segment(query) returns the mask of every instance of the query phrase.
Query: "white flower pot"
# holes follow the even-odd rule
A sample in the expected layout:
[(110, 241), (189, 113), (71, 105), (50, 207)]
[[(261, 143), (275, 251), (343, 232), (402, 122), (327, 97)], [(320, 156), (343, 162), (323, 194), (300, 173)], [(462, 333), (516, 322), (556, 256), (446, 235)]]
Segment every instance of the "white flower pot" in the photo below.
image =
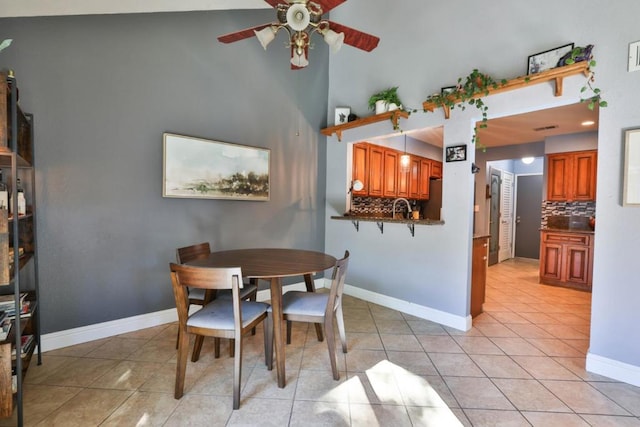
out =
[(385, 100), (380, 100), (375, 102), (375, 114), (381, 114), (385, 112), (389, 111), (389, 104), (387, 104)]

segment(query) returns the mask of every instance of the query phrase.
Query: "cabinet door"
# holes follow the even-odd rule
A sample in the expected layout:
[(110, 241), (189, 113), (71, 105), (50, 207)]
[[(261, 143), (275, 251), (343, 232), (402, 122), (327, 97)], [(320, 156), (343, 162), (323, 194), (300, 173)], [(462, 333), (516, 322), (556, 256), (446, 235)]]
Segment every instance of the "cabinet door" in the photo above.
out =
[(384, 150), (384, 171), (383, 194), (384, 197), (397, 197), (398, 190), (397, 183), (398, 185), (399, 155), (395, 150)]
[(419, 199), (424, 200), (429, 200), (429, 191), (431, 171), (431, 160), (425, 158), (421, 158), (420, 161), (419, 195)]
[(371, 145), (369, 148), (369, 181), (368, 192), (369, 196), (382, 196), (383, 194), (384, 149), (375, 145)]
[(590, 252), (589, 247), (583, 246), (568, 246), (565, 247), (566, 265), (565, 263), (566, 269), (564, 276), (565, 281), (586, 285), (590, 284)]
[(596, 192), (597, 151), (576, 152), (573, 159), (573, 182), (574, 188), (572, 200), (585, 201), (595, 200)]
[(363, 189), (359, 191), (353, 191), (353, 195), (359, 195), (364, 196), (368, 195), (368, 185), (369, 181), (368, 176), (369, 146), (365, 143), (358, 143), (353, 145), (353, 158), (352, 177), (352, 181), (358, 180), (363, 183)]
[(548, 279), (558, 281), (562, 280), (563, 276), (562, 272), (563, 270), (563, 248), (562, 244), (549, 243), (545, 243), (543, 238), (543, 243), (541, 247), (540, 268), (540, 279)]
[(547, 196), (547, 200), (554, 201), (562, 201), (571, 200), (571, 195), (569, 192), (569, 187), (571, 179), (571, 155), (562, 153), (563, 154), (558, 154), (548, 155)]
[(414, 199), (418, 199), (420, 191), (420, 158), (416, 156), (412, 156), (411, 159), (409, 177), (409, 198)]
[(485, 300), (486, 277), (488, 250), (488, 238), (478, 238), (473, 240), (472, 255), (472, 274), (470, 312), (473, 318), (474, 317), (483, 312), (483, 304)]
[[(411, 168), (408, 172), (403, 172), (401, 167), (398, 167), (397, 190), (397, 197), (412, 198), (411, 193), (411, 173), (412, 175)], [(413, 157), (412, 155), (410, 165), (412, 166), (413, 161)]]
[(442, 162), (434, 160), (431, 160), (431, 177), (437, 178), (440, 179), (442, 178)]

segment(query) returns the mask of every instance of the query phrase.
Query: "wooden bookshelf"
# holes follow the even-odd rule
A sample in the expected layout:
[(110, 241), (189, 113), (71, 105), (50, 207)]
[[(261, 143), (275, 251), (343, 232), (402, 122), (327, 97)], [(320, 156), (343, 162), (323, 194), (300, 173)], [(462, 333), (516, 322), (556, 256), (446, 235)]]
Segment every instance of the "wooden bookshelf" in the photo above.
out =
[(386, 120), (390, 120), (393, 124), (394, 128), (397, 128), (399, 119), (409, 117), (409, 113), (401, 110), (395, 110), (393, 111), (387, 112), (376, 115), (358, 119), (343, 124), (321, 129), (321, 133), (327, 136), (330, 136), (335, 133), (340, 142), (342, 139), (342, 131), (355, 128)]

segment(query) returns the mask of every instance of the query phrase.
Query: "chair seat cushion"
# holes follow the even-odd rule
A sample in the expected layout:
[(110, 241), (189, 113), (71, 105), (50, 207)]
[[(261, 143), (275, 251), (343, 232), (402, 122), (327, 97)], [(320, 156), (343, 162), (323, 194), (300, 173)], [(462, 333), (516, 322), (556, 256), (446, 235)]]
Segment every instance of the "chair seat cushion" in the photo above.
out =
[[(216, 299), (189, 317), (187, 321), (187, 326), (217, 329), (234, 330), (234, 319), (233, 306), (229, 300), (224, 300)], [(248, 301), (241, 301), (241, 307), (243, 327), (247, 326), (257, 318), (266, 312), (269, 306), (267, 303)]]
[[(205, 289), (199, 288), (189, 288), (189, 299), (193, 300), (197, 300), (204, 301), (205, 295)], [(240, 299), (246, 299), (252, 293), (257, 291), (257, 286), (250, 284), (244, 284), (243, 288), (240, 289)], [(230, 300), (232, 293), (230, 289), (225, 289), (223, 290), (218, 290), (216, 294), (217, 298)]]
[(283, 294), (282, 300), (283, 314), (293, 314), (317, 316), (323, 316), (325, 312), (329, 296), (329, 293), (319, 293), (299, 291), (290, 291)]

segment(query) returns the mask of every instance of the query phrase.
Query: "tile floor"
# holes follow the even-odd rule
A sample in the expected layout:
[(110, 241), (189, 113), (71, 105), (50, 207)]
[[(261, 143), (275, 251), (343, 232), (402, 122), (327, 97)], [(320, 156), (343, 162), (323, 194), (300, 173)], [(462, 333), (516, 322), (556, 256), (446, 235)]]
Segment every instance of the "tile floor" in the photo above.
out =
[[(343, 378), (337, 382), (331, 378), (325, 343), (317, 343), (313, 327), (294, 325), (293, 343), (287, 347), (287, 385), (283, 390), (276, 387), (275, 372), (264, 369), (261, 331), (247, 338), (243, 364), (241, 409), (232, 411), (232, 358), (213, 359), (210, 342), (198, 363), (189, 363), (184, 397), (180, 401), (173, 398), (176, 325), (166, 325), (45, 353), (42, 366), (32, 365), (25, 380), (25, 425), (62, 426), (269, 426), (351, 425), (380, 426), (640, 426), (640, 388), (585, 372), (584, 365), (589, 342), (590, 294), (537, 284), (537, 263), (513, 260), (489, 268), (485, 312), (476, 318), (472, 330), (463, 332), (347, 296), (344, 304), (349, 353), (338, 355)], [(4, 419), (0, 425), (14, 425), (16, 420)]]

